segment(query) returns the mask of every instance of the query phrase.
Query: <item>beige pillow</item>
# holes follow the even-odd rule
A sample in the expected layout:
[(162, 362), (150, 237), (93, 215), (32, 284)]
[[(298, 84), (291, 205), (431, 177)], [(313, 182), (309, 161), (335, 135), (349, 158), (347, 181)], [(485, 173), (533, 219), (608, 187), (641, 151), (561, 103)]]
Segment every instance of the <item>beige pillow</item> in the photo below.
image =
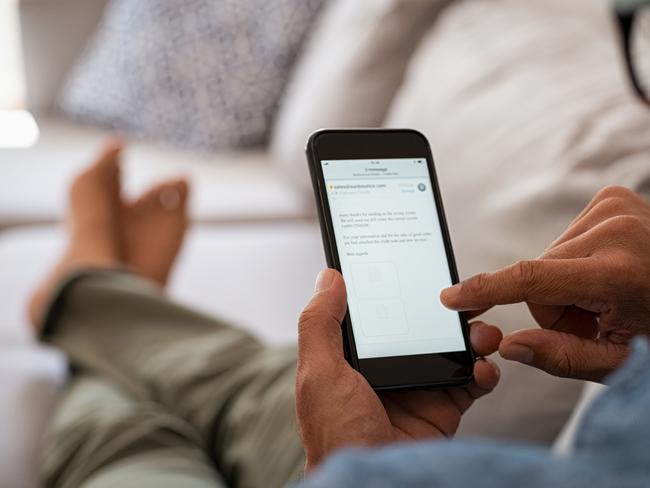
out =
[(402, 80), (403, 74), (412, 53), (440, 10), (449, 0), (339, 0), (332, 3), (323, 16), (296, 69), (284, 100), (280, 114), (276, 122), (271, 144), (272, 158), (305, 188), (311, 188), (304, 153), (305, 142), (311, 132), (324, 127), (369, 127), (381, 125), (391, 101)]
[[(386, 126), (411, 127), (424, 131), (432, 144), (461, 275), (465, 276), (507, 265), (519, 259), (534, 258), (558, 235), (599, 189), (609, 184), (622, 184), (650, 196), (650, 111), (634, 98), (625, 76), (617, 35), (607, 0), (476, 0), (456, 3), (441, 16), (435, 27), (422, 42), (387, 119)], [(460, 432), (466, 435), (494, 436), (551, 443), (571, 412), (582, 385), (578, 382), (556, 379), (527, 367), (503, 362), (502, 386), (468, 413)], [(508, 331), (534, 326), (532, 320), (523, 306), (498, 309), (487, 317)]]

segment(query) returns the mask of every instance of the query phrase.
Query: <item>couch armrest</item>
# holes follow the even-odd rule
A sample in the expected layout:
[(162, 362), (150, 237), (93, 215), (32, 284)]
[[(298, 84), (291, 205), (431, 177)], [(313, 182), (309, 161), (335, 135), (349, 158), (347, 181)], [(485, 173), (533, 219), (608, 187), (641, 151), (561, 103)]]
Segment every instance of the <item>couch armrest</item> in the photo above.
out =
[(99, 20), (107, 0), (19, 0), (19, 10), (25, 66), (27, 105), (30, 110), (39, 111), (50, 109), (64, 79), (66, 73), (85, 44)]

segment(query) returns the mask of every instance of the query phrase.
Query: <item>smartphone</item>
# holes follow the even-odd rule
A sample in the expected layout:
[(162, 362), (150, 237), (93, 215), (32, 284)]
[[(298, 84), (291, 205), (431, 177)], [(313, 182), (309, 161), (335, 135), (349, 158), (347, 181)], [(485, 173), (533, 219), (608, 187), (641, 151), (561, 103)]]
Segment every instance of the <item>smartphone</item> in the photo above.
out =
[(473, 380), (474, 357), (469, 342), (468, 325), (462, 314), (448, 310), (441, 304), (439, 296), (442, 289), (458, 282), (458, 276), (429, 143), (421, 133), (413, 130), (376, 129), (348, 130), (320, 130), (310, 137), (306, 148), (328, 265), (342, 272), (348, 293), (348, 311), (342, 325), (346, 359), (377, 390), (454, 387), (466, 385)]

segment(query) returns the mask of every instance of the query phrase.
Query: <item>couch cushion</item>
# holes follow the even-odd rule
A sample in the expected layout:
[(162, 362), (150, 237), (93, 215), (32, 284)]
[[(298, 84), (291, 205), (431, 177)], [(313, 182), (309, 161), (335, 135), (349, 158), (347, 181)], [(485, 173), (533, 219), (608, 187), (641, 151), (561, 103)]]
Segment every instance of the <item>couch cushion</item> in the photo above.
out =
[[(300, 223), (234, 224), (211, 227), (196, 226), (192, 228), (180, 255), (169, 286), (170, 296), (188, 305), (227, 319), (248, 329), (257, 336), (272, 343), (287, 343), (295, 340), (297, 319), (300, 311), (310, 296), (316, 275), (325, 265), (319, 226), (313, 222)], [(0, 344), (28, 345), (34, 341), (25, 313), (25, 304), (30, 293), (63, 251), (65, 242), (65, 231), (62, 227), (38, 226), (0, 232), (0, 294), (3, 298), (3, 305), (0, 309)]]
[[(308, 215), (310, 208), (301, 193), (269, 164), (265, 151), (236, 151), (224, 152), (208, 157), (180, 151), (174, 151), (148, 144), (134, 143), (129, 146), (125, 156), (124, 182), (127, 194), (135, 194), (154, 182), (175, 175), (186, 175), (192, 184), (191, 215), (195, 220), (205, 222), (244, 221), (267, 219), (288, 219)], [(66, 205), (67, 189), (74, 175), (94, 157), (109, 134), (104, 131), (73, 124), (56, 117), (36, 117), (42, 133), (36, 146), (26, 149), (0, 149), (0, 226), (58, 221), (62, 218)]]
[(161, 141), (179, 147), (213, 151), (228, 148), (259, 146), (265, 144), (278, 103), (305, 35), (325, 0), (234, 0), (215, 2), (208, 0), (112, 0), (105, 9), (104, 17), (88, 48), (72, 72), (60, 102), (64, 111), (79, 120), (122, 131), (126, 134)]
[(0, 342), (0, 433), (0, 486), (16, 488), (32, 488), (38, 486), (38, 461), (42, 444), (42, 437), (61, 388), (65, 381), (67, 365), (65, 360), (59, 352), (49, 348), (11, 344)]
[(318, 129), (328, 127), (375, 127), (381, 124), (392, 99), (402, 80), (405, 68), (414, 49), (439, 12), (449, 0), (336, 0), (328, 8), (322, 17), (296, 68), (275, 127), (270, 147), (274, 161), (306, 189), (311, 189), (304, 153), (305, 144), (309, 134)]
[[(607, 184), (622, 184), (650, 195), (650, 111), (634, 98), (624, 75), (617, 34), (613, 29), (608, 1), (600, 0), (500, 0), (479, 0), (457, 3), (446, 11), (420, 46), (385, 124), (423, 130), (432, 144), (461, 276), (492, 270), (521, 259), (533, 258), (558, 236), (598, 190)], [(517, 364), (503, 362), (503, 383), (496, 393), (481, 401), (483, 408), (470, 411), (461, 428), (484, 435), (552, 442), (571, 411), (581, 387), (580, 383), (560, 380)], [(507, 331), (534, 326), (525, 308), (517, 306), (497, 309), (487, 318)], [(497, 411), (493, 423), (485, 423), (484, 409)]]
[(20, 29), (25, 76), (26, 100), (27, 108), (32, 111), (40, 111), (51, 109), (65, 77), (100, 20), (104, 7), (108, 0), (58, 0), (54, 2), (47, 0), (18, 0), (20, 20)]

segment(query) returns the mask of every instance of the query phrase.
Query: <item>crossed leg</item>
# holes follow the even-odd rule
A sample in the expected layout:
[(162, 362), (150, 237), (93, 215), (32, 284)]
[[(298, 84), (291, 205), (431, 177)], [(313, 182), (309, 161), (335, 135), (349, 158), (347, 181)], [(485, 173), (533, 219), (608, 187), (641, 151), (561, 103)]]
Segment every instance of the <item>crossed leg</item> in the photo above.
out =
[(123, 202), (119, 192), (119, 147), (112, 147), (72, 185), (70, 199), (70, 239), (66, 253), (35, 293), (30, 305), (30, 316), (45, 340), (65, 351), (75, 373), (55, 414), (47, 440), (43, 464), (43, 476), (46, 486), (66, 487), (147, 486), (182, 486), (202, 488), (209, 486), (275, 487), (298, 478), (304, 462), (294, 418), (293, 395), (295, 352), (291, 349), (269, 349), (241, 330), (168, 301), (163, 289), (187, 227), (185, 212), (188, 189), (184, 181), (162, 183), (134, 202)]

